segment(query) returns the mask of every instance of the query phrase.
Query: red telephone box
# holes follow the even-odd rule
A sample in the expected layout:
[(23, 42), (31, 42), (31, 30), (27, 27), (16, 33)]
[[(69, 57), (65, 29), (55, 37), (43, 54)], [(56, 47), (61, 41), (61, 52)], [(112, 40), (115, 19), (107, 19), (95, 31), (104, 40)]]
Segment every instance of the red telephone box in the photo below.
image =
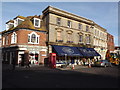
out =
[(56, 53), (50, 53), (49, 56), (49, 66), (52, 68), (56, 68)]

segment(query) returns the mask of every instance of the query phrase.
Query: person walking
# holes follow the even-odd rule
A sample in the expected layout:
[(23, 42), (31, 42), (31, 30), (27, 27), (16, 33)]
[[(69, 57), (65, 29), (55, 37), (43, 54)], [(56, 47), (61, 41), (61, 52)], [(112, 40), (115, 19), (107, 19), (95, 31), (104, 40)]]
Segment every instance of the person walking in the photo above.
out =
[(91, 61), (89, 57), (88, 60), (88, 67), (91, 68)]

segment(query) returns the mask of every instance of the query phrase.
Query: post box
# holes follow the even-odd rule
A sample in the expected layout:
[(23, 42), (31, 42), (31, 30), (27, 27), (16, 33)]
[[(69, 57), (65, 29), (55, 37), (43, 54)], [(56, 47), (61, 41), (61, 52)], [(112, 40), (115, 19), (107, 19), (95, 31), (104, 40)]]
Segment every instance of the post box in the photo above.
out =
[(56, 68), (56, 53), (50, 53), (49, 56), (49, 66), (52, 68)]

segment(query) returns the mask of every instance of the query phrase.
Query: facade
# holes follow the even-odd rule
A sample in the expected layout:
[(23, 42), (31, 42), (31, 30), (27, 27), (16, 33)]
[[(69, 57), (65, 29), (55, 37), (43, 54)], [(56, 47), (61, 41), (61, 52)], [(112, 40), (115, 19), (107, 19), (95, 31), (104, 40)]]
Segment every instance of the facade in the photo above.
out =
[(65, 11), (49, 6), (43, 11), (43, 19), (46, 20), (46, 29), (49, 31), (48, 36), (48, 49), (50, 54), (52, 52), (52, 48), (51, 45), (57, 45), (70, 46), (81, 47), (94, 48), (100, 54), (103, 59), (105, 58), (105, 54), (107, 50), (107, 31), (103, 28), (91, 20), (81, 17)]
[(106, 29), (105, 29), (100, 26), (96, 24), (94, 25), (93, 34), (94, 38), (93, 39), (93, 44), (94, 48), (102, 57), (100, 58), (105, 59), (105, 57), (107, 50), (107, 33)]
[(108, 33), (107, 34), (107, 47), (110, 52), (113, 52), (115, 49), (114, 43), (114, 39), (113, 35), (112, 35)]
[[(47, 7), (47, 8), (43, 10), (43, 14), (39, 16), (35, 15), (36, 16), (30, 16), (26, 17), (20, 16), (15, 17), (14, 19), (7, 22), (6, 23), (6, 30), (2, 32), (2, 46), (3, 60), (8, 63), (11, 64), (14, 57), (17, 65), (22, 60), (23, 64), (30, 59), (32, 64), (35, 61), (40, 64), (40, 63), (43, 64), (44, 63), (44, 59), (49, 57), (49, 53), (53, 53), (56, 51), (55, 48), (58, 47), (59, 49), (62, 48), (64, 54), (65, 50), (66, 51), (75, 55), (79, 54), (78, 56), (73, 56), (76, 59), (90, 58), (94, 58), (95, 56), (95, 52), (93, 55), (92, 50), (97, 53), (99, 53), (100, 54), (96, 54), (96, 58), (100, 58), (105, 59), (105, 55), (108, 48), (108, 44), (109, 44), (107, 39), (108, 35), (107, 30), (103, 28), (97, 24), (93, 21), (76, 15), (50, 6)], [(82, 48), (82, 52), (86, 54), (83, 58), (82, 54), (81, 53), (80, 55), (78, 50), (76, 50), (75, 48)], [(65, 57), (60, 57), (60, 59), (70, 59), (72, 56), (66, 57), (66, 55), (63, 56)], [(72, 50), (70, 49), (74, 47), (74, 50)], [(75, 51), (77, 51), (76, 53), (72, 53)]]
[(1, 56), (0, 61), (4, 60), (2, 58), (2, 33), (0, 31), (0, 58)]
[(29, 17), (18, 16), (12, 20), (8, 21), (6, 24), (6, 30), (2, 32), (2, 50), (4, 63), (12, 64), (14, 59), (15, 59), (15, 63), (17, 64), (21, 63), (22, 67), (23, 66), (30, 60), (31, 63), (36, 65), (37, 64), (43, 64), (44, 62), (44, 57), (45, 59), (47, 55), (46, 38), (46, 31), (43, 24), (45, 24), (42, 21), (42, 16), (38, 16), (36, 15), (34, 16), (27, 16)]

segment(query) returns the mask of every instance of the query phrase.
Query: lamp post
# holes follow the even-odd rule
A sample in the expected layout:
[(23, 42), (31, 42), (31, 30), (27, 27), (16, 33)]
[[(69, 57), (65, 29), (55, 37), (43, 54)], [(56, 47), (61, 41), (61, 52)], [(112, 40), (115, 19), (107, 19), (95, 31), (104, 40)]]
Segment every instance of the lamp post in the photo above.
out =
[[(65, 54), (65, 61), (67, 61), (67, 54)], [(68, 65), (68, 62), (67, 63)]]

